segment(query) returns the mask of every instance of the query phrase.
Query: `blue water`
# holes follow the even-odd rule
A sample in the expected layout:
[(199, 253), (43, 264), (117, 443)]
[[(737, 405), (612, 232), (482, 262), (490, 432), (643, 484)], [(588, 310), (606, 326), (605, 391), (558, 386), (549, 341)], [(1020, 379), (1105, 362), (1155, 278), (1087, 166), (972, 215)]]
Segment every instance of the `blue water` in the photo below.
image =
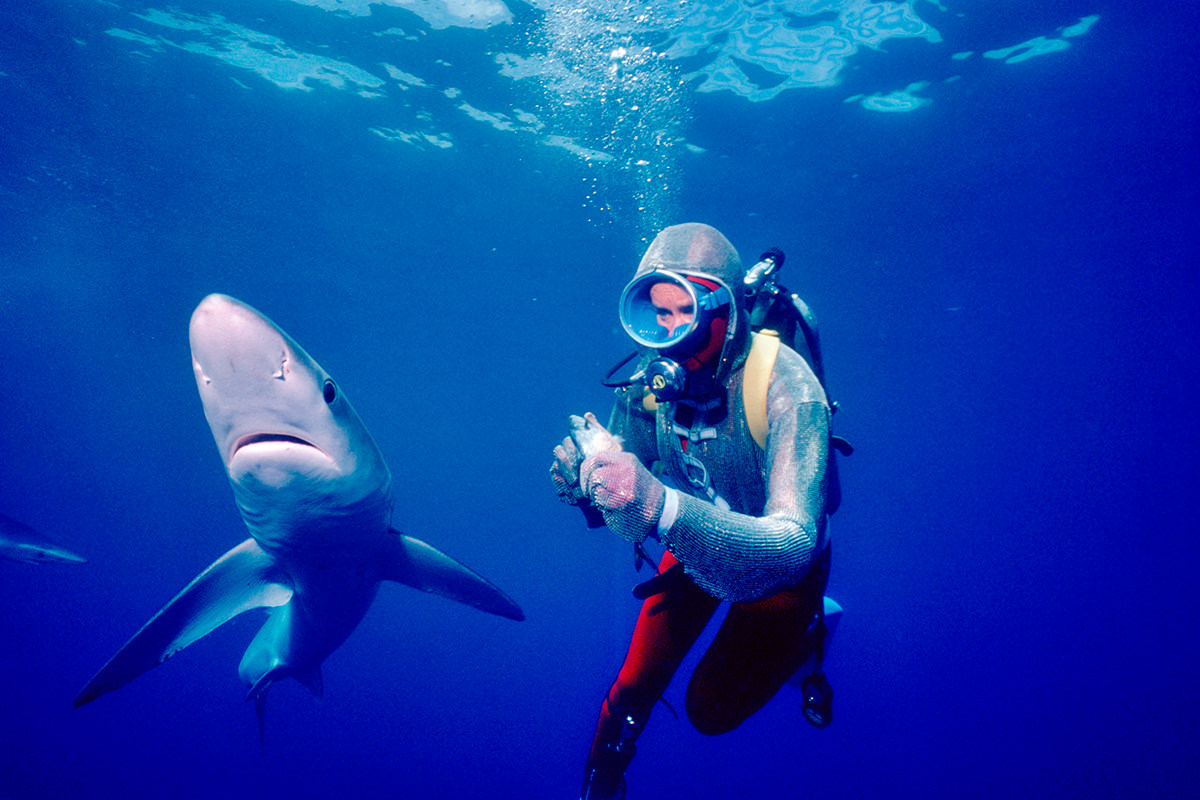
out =
[[(557, 502), (545, 473), (568, 414), (608, 408), (598, 377), (629, 349), (614, 304), (648, 237), (663, 225), (696, 219), (719, 226), (749, 262), (771, 245), (789, 254), (782, 279), (819, 313), (838, 430), (858, 447), (842, 468), (846, 502), (833, 521), (836, 557), (829, 591), (847, 610), (826, 668), (837, 694), (833, 727), (818, 731), (804, 722), (791, 689), (732, 734), (705, 739), (663, 708), (653, 718), (629, 774), (630, 798), (1180, 798), (1200, 795), (1200, 698), (1193, 667), (1197, 633), (1196, 304), (1196, 12), (1188, 2), (1147, 10), (1101, 0), (925, 3), (667, 3), (638, 17), (612, 2), (578, 15), (562, 4), (431, 2), (404, 7), (343, 2), (343, 14), (284, 0), (142, 3), (34, 0), (7, 8), (0, 32), (0, 443), (0, 510), (88, 557), (86, 566), (0, 563), (0, 797), (341, 797), (574, 798), (600, 701), (621, 660), (637, 610), (628, 547)], [(358, 630), (326, 663), (324, 700), (287, 681), (270, 693), (264, 754), (235, 667), (262, 617), (248, 613), (117, 692), (76, 710), (70, 699), (121, 644), (200, 570), (245, 536), (196, 394), (185, 333), (191, 309), (213, 290), (234, 295), (270, 315), (338, 379), (386, 454), (397, 481), (396, 526), (467, 561), (518, 599), (528, 619), (516, 624), (398, 586), (386, 586)], [(686, 670), (666, 697), (680, 708)]]

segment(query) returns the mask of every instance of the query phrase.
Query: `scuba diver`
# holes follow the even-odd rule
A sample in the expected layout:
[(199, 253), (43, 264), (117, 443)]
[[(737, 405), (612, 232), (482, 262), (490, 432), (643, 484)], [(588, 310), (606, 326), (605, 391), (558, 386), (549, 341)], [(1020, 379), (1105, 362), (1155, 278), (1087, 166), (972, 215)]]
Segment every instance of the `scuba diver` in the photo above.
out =
[[(655, 576), (633, 591), (643, 602), (624, 663), (604, 699), (586, 764), (581, 800), (625, 796), (624, 774), (635, 754), (635, 742), (678, 667), (723, 601), (732, 603), (726, 617), (688, 682), (685, 713), (698, 731), (712, 736), (733, 730), (762, 707), (811, 659), (817, 668), (804, 679), (804, 715), (819, 728), (830, 723), (832, 693), (820, 668), (827, 636), (825, 591), (831, 563), (827, 523), (833, 497), (831, 406), (822, 385), (815, 321), (801, 301), (773, 284), (783, 254), (772, 250), (747, 274), (734, 247), (717, 229), (700, 223), (668, 227), (654, 238), (620, 300), (620, 319), (642, 356), (633, 377), (619, 386), (607, 431), (590, 415), (572, 418), (572, 432), (555, 450), (550, 475), (560, 499), (583, 510), (591, 528), (602, 524), (634, 545), (641, 560), (647, 538), (666, 546)], [(752, 335), (752, 328), (771, 324), (780, 331)], [(797, 350), (780, 343), (780, 336), (794, 338)]]

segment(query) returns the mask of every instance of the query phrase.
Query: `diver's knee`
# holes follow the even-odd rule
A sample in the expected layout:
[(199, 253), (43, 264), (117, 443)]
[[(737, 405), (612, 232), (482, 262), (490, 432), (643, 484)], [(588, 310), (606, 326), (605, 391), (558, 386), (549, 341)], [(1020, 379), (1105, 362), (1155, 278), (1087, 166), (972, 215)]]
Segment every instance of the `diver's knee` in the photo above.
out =
[(745, 717), (705, 698), (696, 697), (689, 693), (685, 705), (687, 716), (694, 728), (703, 735), (710, 736), (715, 736), (731, 732), (737, 728), (744, 721)]

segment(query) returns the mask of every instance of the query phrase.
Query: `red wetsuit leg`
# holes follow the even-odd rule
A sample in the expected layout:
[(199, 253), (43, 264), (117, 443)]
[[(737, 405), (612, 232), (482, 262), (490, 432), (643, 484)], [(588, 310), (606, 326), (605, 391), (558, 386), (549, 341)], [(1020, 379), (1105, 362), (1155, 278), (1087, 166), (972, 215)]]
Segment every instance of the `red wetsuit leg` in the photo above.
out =
[(800, 584), (760, 601), (733, 603), (712, 644), (697, 667), (689, 683), (685, 704), (689, 718), (700, 733), (715, 735), (733, 730), (768, 702), (815, 652), (816, 640), (808, 631), (819, 611), (828, 578), (828, 550)]
[[(640, 731), (653, 707), (666, 689), (679, 665), (718, 607), (719, 601), (704, 592), (689, 579), (674, 581), (664, 592), (648, 597), (643, 603), (625, 660), (617, 678), (602, 704), (600, 716), (588, 761), (589, 765), (596, 763), (597, 750), (614, 741), (619, 735), (627, 715), (634, 715)], [(665, 572), (678, 562), (668, 551), (660, 563), (660, 572)]]

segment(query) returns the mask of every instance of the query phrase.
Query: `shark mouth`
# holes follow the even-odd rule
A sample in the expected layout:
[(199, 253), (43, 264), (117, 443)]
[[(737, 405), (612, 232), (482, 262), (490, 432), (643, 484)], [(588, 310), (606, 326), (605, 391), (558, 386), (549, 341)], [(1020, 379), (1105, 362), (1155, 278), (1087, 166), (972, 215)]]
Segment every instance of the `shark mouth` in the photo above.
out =
[(309, 441), (293, 435), (278, 433), (256, 433), (241, 437), (235, 443), (231, 452), (231, 458), (235, 456), (244, 448), (252, 445), (263, 444), (293, 444), (311, 448), (323, 453), (321, 449)]

